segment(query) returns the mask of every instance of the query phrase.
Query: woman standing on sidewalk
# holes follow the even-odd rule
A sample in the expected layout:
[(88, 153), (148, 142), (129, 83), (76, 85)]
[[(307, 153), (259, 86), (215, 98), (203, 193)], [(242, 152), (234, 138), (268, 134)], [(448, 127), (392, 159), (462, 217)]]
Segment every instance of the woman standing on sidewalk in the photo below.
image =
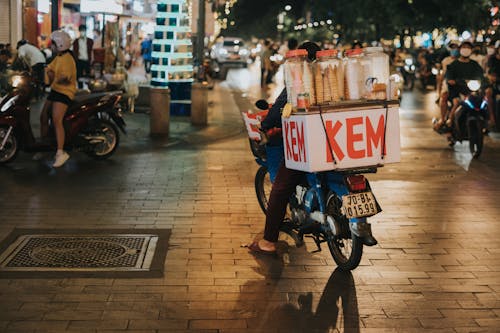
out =
[[(65, 32), (61, 30), (52, 33), (51, 37), (53, 46), (57, 55), (51, 63), (47, 67), (47, 74), (49, 81), (51, 91), (47, 98), (47, 102), (52, 104), (52, 118), (56, 134), (57, 146), (57, 150), (53, 167), (57, 168), (61, 166), (69, 159), (69, 155), (64, 151), (65, 133), (63, 125), (64, 116), (68, 108), (76, 93), (77, 78), (76, 66), (74, 58), (70, 50), (71, 42), (71, 37)], [(43, 121), (41, 126), (47, 126), (47, 122)]]

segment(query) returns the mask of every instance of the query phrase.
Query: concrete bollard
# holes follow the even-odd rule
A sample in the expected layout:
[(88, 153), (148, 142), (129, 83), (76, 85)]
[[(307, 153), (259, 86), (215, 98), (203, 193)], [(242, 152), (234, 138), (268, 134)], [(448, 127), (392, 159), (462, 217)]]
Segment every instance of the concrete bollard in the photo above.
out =
[(163, 137), (168, 136), (169, 132), (170, 110), (170, 90), (167, 88), (159, 88), (151, 87), (150, 92), (150, 135), (153, 137)]
[(207, 122), (208, 102), (208, 85), (205, 83), (200, 83), (196, 82), (192, 84), (192, 89), (191, 98), (192, 102), (191, 107), (191, 121), (192, 125), (201, 126), (206, 126), (208, 121)]

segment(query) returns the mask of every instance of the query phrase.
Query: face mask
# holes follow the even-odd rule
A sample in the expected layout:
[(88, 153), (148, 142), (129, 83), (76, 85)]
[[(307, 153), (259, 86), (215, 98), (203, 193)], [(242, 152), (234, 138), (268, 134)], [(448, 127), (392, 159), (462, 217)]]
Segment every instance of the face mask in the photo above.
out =
[(463, 48), (461, 49), (460, 50), (460, 55), (467, 58), (468, 57), (471, 55), (472, 51), (471, 49), (467, 48)]
[(451, 56), (456, 57), (458, 57), (460, 55), (460, 51), (457, 49), (452, 49), (450, 52)]
[(492, 55), (495, 54), (495, 49), (493, 48), (487, 48), (487, 53), (488, 55)]

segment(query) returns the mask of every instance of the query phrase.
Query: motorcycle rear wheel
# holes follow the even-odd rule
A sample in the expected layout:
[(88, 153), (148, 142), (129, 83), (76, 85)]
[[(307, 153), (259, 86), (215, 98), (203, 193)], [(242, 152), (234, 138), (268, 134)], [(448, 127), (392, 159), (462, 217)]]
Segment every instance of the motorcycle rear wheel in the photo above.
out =
[(119, 145), (120, 139), (119, 133), (117, 127), (111, 122), (107, 120), (99, 119), (94, 124), (90, 126), (89, 133), (86, 135), (101, 135), (105, 137), (106, 141), (98, 144), (94, 144), (94, 149), (86, 153), (89, 155), (89, 156), (97, 160), (103, 160), (108, 158), (114, 154)]
[(468, 123), (469, 139), (469, 145), (470, 151), (474, 158), (478, 158), (480, 155), (482, 151), (483, 145), (483, 138), (482, 129), (480, 124), (479, 121), (471, 121)]
[[(18, 147), (18, 141), (16, 137), (13, 132), (12, 132), (6, 142), (4, 149), (0, 151), (0, 164), (4, 164), (13, 161), (16, 157), (19, 150)], [(0, 144), (2, 143), (8, 131), (8, 126), (0, 126)]]
[(335, 236), (332, 232), (328, 232), (325, 236), (331, 255), (338, 266), (341, 270), (348, 271), (355, 269), (359, 264), (361, 260), (363, 251), (363, 242), (349, 230), (349, 223), (346, 217), (342, 215), (340, 209), (341, 205), (341, 201), (335, 193), (330, 193), (328, 196), (326, 213), (337, 221), (341, 228), (341, 230)]
[(266, 214), (270, 192), (271, 192), (272, 185), (267, 167), (261, 166), (258, 170), (255, 176), (255, 186), (256, 194), (259, 204), (259, 205), (262, 210), (264, 214)]

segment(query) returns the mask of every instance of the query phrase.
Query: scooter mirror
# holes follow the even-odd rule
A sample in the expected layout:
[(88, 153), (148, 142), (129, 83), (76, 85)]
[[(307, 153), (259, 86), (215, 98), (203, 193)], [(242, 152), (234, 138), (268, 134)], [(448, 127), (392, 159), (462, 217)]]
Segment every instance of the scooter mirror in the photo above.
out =
[(262, 99), (258, 100), (255, 104), (256, 107), (261, 110), (267, 110), (269, 108), (269, 104), (266, 100)]

